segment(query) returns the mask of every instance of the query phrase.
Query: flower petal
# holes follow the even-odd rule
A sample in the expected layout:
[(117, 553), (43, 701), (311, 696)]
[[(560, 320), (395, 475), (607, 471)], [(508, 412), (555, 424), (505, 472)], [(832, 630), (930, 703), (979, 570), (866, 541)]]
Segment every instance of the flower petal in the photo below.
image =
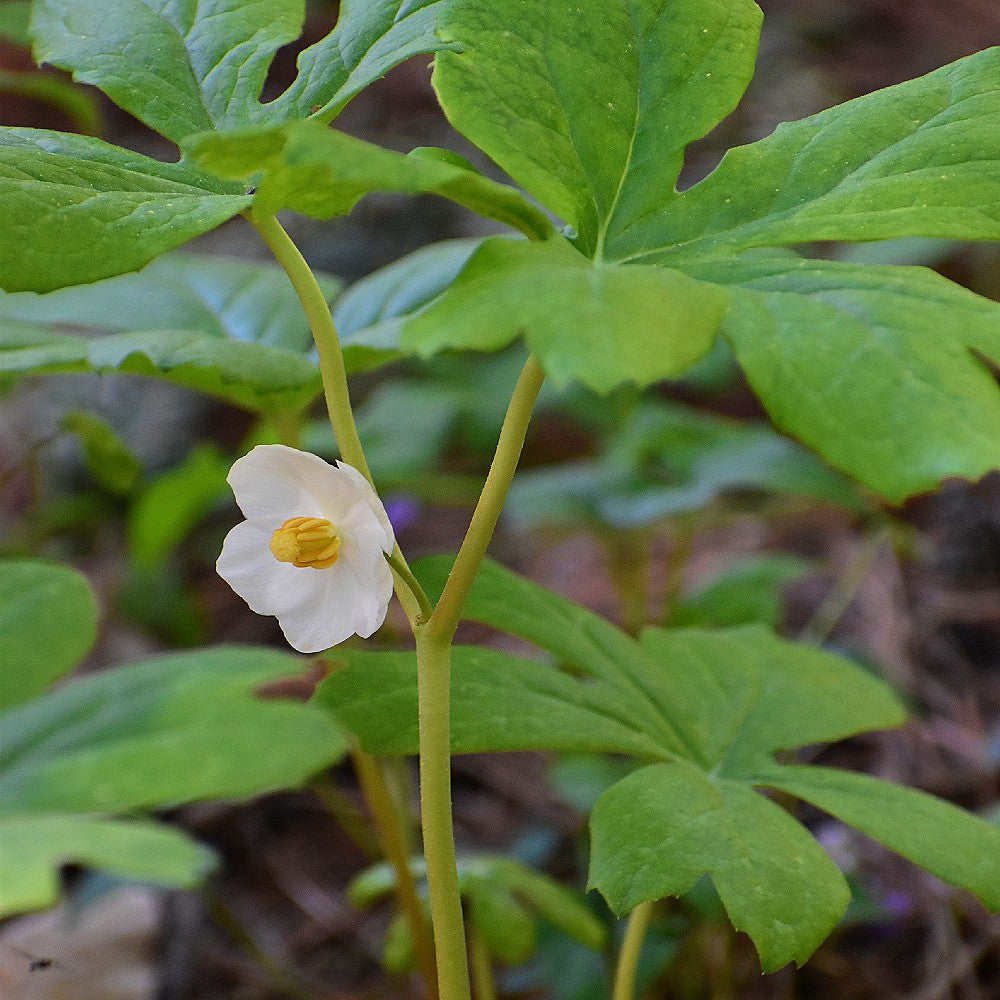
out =
[(391, 553), (395, 545), (393, 528), (383, 504), (372, 486), (359, 470), (343, 462), (337, 462), (337, 468), (347, 476), (357, 489), (359, 496), (366, 504), (374, 515), (385, 536), (381, 546), (384, 553)]
[(248, 520), (257, 523), (261, 529), (272, 531), (287, 519), (294, 516), (324, 516), (336, 524), (358, 499), (353, 478), (345, 476), (318, 456), (281, 445), (259, 445), (234, 464), (227, 479), (232, 488), (238, 504)]

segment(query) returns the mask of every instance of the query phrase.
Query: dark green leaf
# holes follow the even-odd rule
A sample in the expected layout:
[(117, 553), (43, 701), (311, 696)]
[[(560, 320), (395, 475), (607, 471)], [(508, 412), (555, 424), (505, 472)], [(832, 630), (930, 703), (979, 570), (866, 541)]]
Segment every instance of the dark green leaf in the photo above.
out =
[(44, 814), (0, 817), (0, 917), (49, 907), (57, 901), (59, 890), (59, 870), (66, 863), (86, 864), (132, 880), (192, 888), (214, 867), (214, 857), (208, 850), (197, 845), (180, 832), (158, 825), (133, 821), (127, 822), (68, 814)]
[(692, 281), (679, 272), (657, 267), (623, 267), (593, 264), (559, 237), (540, 243), (495, 237), (485, 241), (450, 288), (425, 311), (403, 324), (402, 343), (426, 355), (445, 349), (497, 350), (521, 335), (557, 386), (575, 379), (602, 393), (626, 381), (642, 386), (682, 372), (710, 349), (729, 299), (715, 287)]
[(762, 774), (760, 783), (789, 792), (810, 802), (875, 839), (951, 884), (967, 889), (993, 911), (1000, 910), (1000, 828), (938, 798), (865, 775), (818, 767), (772, 766)]
[(80, 284), (138, 269), (154, 258), (215, 227), (248, 206), (252, 200), (237, 188), (186, 164), (163, 163), (91, 138), (41, 130), (5, 128), (0, 129), (0, 222), (5, 237), (0, 242), (0, 287), (7, 290), (44, 292), (67, 285)]
[(212, 798), (242, 798), (300, 783), (344, 753), (346, 741), (327, 713), (307, 705), (258, 697), (254, 693), (263, 685), (300, 672), (302, 661), (284, 654), (251, 648), (227, 647), (163, 657), (140, 665), (110, 670), (77, 681), (7, 713), (0, 726), (0, 816), (62, 812), (126, 812)]
[(640, 769), (607, 791), (596, 806), (591, 822), (592, 842), (590, 885), (601, 890), (615, 911), (622, 914), (643, 901), (686, 892), (707, 872), (712, 878), (733, 925), (749, 934), (757, 947), (764, 971), (773, 971), (792, 961), (802, 964), (835, 926), (849, 901), (849, 891), (842, 875), (807, 831), (780, 808), (746, 786), (712, 777), (691, 765), (663, 763)]
[(6, 0), (0, 7), (0, 37), (15, 44), (27, 47), (31, 41), (28, 29), (32, 5), (31, 0)]
[(1000, 238), (1000, 91), (1000, 48), (993, 48), (954, 62), (927, 75), (862, 97), (797, 122), (783, 124), (767, 139), (729, 151), (716, 171), (682, 195), (661, 191), (660, 205), (609, 241), (607, 252), (612, 259), (660, 260), (679, 267), (680, 260), (716, 252), (826, 240), (868, 241), (910, 236), (992, 240)]
[(437, 54), (434, 84), (451, 123), (493, 157), (520, 184), (579, 231), (582, 250), (600, 260), (605, 243), (614, 244), (620, 232), (655, 208), (673, 190), (686, 144), (706, 134), (735, 107), (751, 77), (761, 18), (759, 8), (749, 0), (612, 0), (599, 4), (572, 4), (556, 0), (452, 0), (441, 18), (441, 35), (460, 48)]
[(733, 292), (733, 304), (723, 327), (749, 379), (777, 425), (822, 453), (828, 460), (893, 502), (932, 488), (947, 476), (977, 477), (1000, 465), (1000, 400), (994, 376), (973, 354), (974, 350), (1000, 363), (1000, 307), (923, 268), (883, 268), (805, 260), (789, 255), (755, 254), (736, 260), (704, 262), (692, 267), (697, 276), (727, 284)]
[(66, 567), (25, 560), (0, 561), (0, 648), (3, 652), (0, 674), (0, 712), (27, 701), (43, 692), (56, 680), (75, 666), (93, 644), (96, 632), (96, 609), (93, 595), (83, 576)]

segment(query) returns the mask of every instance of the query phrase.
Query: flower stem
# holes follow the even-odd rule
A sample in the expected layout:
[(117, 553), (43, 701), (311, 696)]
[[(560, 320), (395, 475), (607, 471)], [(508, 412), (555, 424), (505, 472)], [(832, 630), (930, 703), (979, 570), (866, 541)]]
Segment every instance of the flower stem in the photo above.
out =
[(359, 748), (352, 750), (352, 758), (361, 789), (370, 808), (383, 852), (393, 869), (396, 877), (396, 894), (399, 907), (405, 918), (414, 944), (419, 968), (426, 987), (428, 1000), (437, 1000), (437, 978), (433, 938), (420, 902), (409, 859), (410, 852), (399, 806), (389, 787), (383, 767), (379, 761)]
[(425, 625), (415, 630), (418, 673), (419, 734), (422, 831), (435, 941), (441, 1000), (470, 1000), (470, 981), (456, 860), (452, 815), (450, 757), (450, 699), (451, 643), (466, 599), (494, 531), (519, 460), (533, 408), (545, 376), (535, 358), (529, 357), (517, 382), (498, 441), (494, 458), (469, 528), (437, 607)]
[(643, 943), (651, 920), (654, 906), (653, 902), (643, 902), (634, 908), (628, 919), (625, 935), (619, 955), (612, 996), (612, 1000), (633, 1000), (639, 960)]
[[(357, 469), (374, 485), (370, 469), (360, 440), (351, 405), (342, 348), (327, 300), (315, 276), (299, 250), (275, 216), (245, 212), (245, 216), (257, 231), (289, 278), (305, 314), (317, 348), (326, 406), (341, 456), (345, 462)], [(408, 582), (401, 585), (400, 576), (396, 575), (396, 594), (412, 626), (418, 621), (422, 612)], [(406, 566), (405, 559), (397, 543), (392, 554), (397, 563)]]
[(529, 356), (521, 372), (503, 423), (494, 457), (480, 498), (440, 599), (427, 626), (427, 631), (438, 641), (450, 641), (457, 627), (464, 605), (493, 534), (519, 461), (532, 411), (544, 380), (544, 373), (534, 356)]

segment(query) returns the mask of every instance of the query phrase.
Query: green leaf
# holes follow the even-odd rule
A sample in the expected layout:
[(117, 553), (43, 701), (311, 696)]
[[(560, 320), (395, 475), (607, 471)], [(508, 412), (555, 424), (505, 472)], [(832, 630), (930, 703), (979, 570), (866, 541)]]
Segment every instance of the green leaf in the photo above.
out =
[(470, 924), (479, 934), (490, 953), (506, 964), (520, 964), (526, 961), (535, 949), (537, 941), (537, 923), (532, 913), (505, 888), (488, 879), (466, 877), (463, 894), (468, 908)]
[(761, 555), (743, 559), (728, 567), (724, 573), (671, 609), (667, 624), (672, 626), (707, 625), (723, 627), (740, 625), (761, 624), (777, 629), (783, 616), (782, 590), (785, 585), (809, 573), (813, 565), (805, 560), (785, 555)]
[[(497, 751), (533, 748), (618, 750), (646, 757), (662, 757), (664, 752), (652, 736), (645, 734), (630, 713), (630, 701), (616, 688), (596, 682), (584, 686), (550, 667), (492, 650), (455, 646), (452, 658), (451, 745), (454, 753)], [(348, 668), (336, 670), (319, 685), (315, 700), (358, 738), (366, 752), (379, 755), (413, 754), (418, 748), (416, 661), (414, 654), (340, 650), (335, 660)]]
[(949, 883), (969, 890), (993, 911), (1000, 910), (1000, 828), (938, 798), (865, 775), (818, 767), (772, 766), (761, 775), (760, 784), (786, 791), (808, 801), (873, 838)]
[[(92, 285), (63, 289), (44, 295), (0, 293), (0, 372), (23, 374), (68, 371), (119, 372), (157, 377), (219, 397), (254, 412), (283, 412), (304, 407), (321, 393), (318, 367), (305, 356), (312, 350), (312, 338), (300, 305), (285, 274), (276, 266), (199, 255), (167, 254), (136, 274), (123, 275)], [(345, 350), (348, 370), (369, 366), (383, 355), (366, 347), (363, 333)], [(325, 294), (333, 299), (340, 284), (328, 275), (318, 275)], [(66, 327), (87, 332), (87, 339), (67, 334)], [(114, 330), (116, 335), (96, 337)]]
[(284, 654), (254, 648), (224, 647), (165, 657), (88, 676), (7, 713), (0, 724), (0, 816), (62, 812), (128, 812), (211, 798), (243, 798), (300, 783), (343, 754), (347, 742), (328, 714), (308, 705), (259, 697), (254, 693), (263, 685), (300, 672), (302, 661)]
[[(772, 754), (903, 722), (903, 706), (885, 684), (848, 661), (811, 647), (782, 640), (764, 628), (646, 630), (637, 642), (578, 606), (487, 562), (477, 576), (465, 615), (535, 643), (575, 672), (573, 677), (490, 650), (456, 649), (452, 689), (453, 750), (464, 752), (536, 748), (582, 749), (585, 742), (657, 762), (631, 774), (604, 792), (594, 811), (591, 880), (618, 913), (663, 895), (687, 892), (704, 873), (711, 875), (735, 926), (751, 934), (766, 970), (805, 960), (843, 913), (849, 894), (843, 879), (815, 841), (791, 817), (754, 790), (762, 784), (798, 792)], [(816, 794), (803, 783), (801, 794), (957, 883), (981, 891), (986, 877), (995, 877), (995, 863), (976, 860), (993, 842), (973, 817), (919, 795), (922, 833), (905, 834), (910, 794), (871, 783), (850, 802), (825, 798), (828, 781)], [(347, 653), (340, 658), (347, 666), (323, 682), (317, 698), (374, 753), (414, 752), (417, 743), (415, 655)], [(939, 817), (944, 832), (961, 843), (949, 865), (930, 852), (928, 832)], [(432, 596), (441, 590), (449, 562), (439, 558), (419, 562), (414, 568)], [(637, 735), (657, 749), (636, 750)]]
[(237, 180), (256, 186), (255, 207), (261, 212), (274, 213), (283, 207), (321, 219), (348, 213), (364, 194), (379, 190), (443, 195), (483, 215), (544, 239), (554, 231), (546, 216), (513, 188), (486, 179), (461, 157), (443, 150), (417, 149), (406, 155), (380, 147), (326, 127), (312, 119), (254, 131), (198, 134), (184, 144), (186, 152), (206, 169), (228, 180)]
[(32, 5), (31, 0), (6, 0), (0, 7), (0, 38), (17, 45), (28, 47), (32, 41), (28, 30)]
[(612, 259), (660, 260), (679, 267), (680, 259), (753, 247), (806, 243), (820, 240), (867, 241), (913, 236), (997, 240), (1000, 234), (1000, 92), (995, 85), (1000, 71), (1000, 48), (993, 48), (954, 62), (927, 75), (876, 92), (796, 122), (783, 124), (761, 141), (729, 151), (713, 174), (683, 194), (663, 197), (658, 208), (609, 241), (608, 252)]
[(41, 130), (0, 128), (0, 222), (5, 236), (0, 245), (0, 289), (43, 292), (67, 285), (80, 284), (138, 269), (154, 258), (215, 227), (248, 206), (252, 200), (237, 188), (186, 164), (160, 162), (91, 138)]
[(735, 260), (703, 262), (692, 268), (699, 277), (727, 284), (734, 296), (723, 327), (748, 378), (778, 426), (820, 452), (828, 460), (894, 503), (934, 487), (947, 475), (975, 478), (1000, 465), (1000, 400), (994, 376), (972, 352), (1000, 362), (1000, 307), (923, 268), (875, 267), (806, 260), (784, 255), (754, 254)]
[(209, 0), (200, 3), (180, 2), (149, 3), (142, 0), (109, 0), (99, 5), (79, 0), (35, 0), (32, 24), (36, 59), (72, 71), (76, 80), (96, 85), (124, 109), (177, 143), (187, 135), (217, 126), (223, 128), (246, 124), (253, 114), (274, 51), (297, 38), (302, 25), (302, 0)]
[(401, 355), (400, 332), (403, 321), (438, 296), (450, 286), (482, 240), (452, 240), (431, 245), (406, 256), (352, 284), (337, 300), (333, 313), (335, 324), (348, 360), (356, 353), (366, 349), (389, 360)]
[(179, 832), (159, 825), (134, 821), (126, 822), (67, 814), (41, 814), (29, 816), (0, 816), (0, 912), (0, 918), (48, 907), (57, 902), (59, 891), (59, 869), (66, 863), (85, 864), (129, 879), (190, 888), (196, 886), (215, 864), (214, 855)]
[(581, 250), (600, 259), (604, 245), (656, 207), (673, 190), (686, 144), (706, 134), (734, 108), (751, 78), (762, 14), (751, 0), (615, 0), (595, 5), (533, 0), (452, 0), (441, 17), (440, 35), (458, 48), (437, 55), (434, 83), (450, 121), (498, 162), (515, 180), (579, 231)]
[(140, 567), (149, 568), (161, 566), (193, 529), (209, 512), (223, 503), (231, 495), (226, 478), (233, 462), (212, 445), (199, 445), (180, 464), (159, 475), (147, 485), (129, 512), (128, 533), (131, 555)]
[(403, 324), (402, 344), (427, 355), (446, 349), (499, 350), (521, 334), (556, 386), (575, 379), (602, 393), (625, 381), (643, 386), (682, 372), (710, 349), (728, 302), (718, 288), (690, 280), (679, 272), (656, 267), (619, 267), (615, 265), (594, 265), (559, 237), (540, 243), (494, 237), (483, 242), (452, 286), (423, 312)]
[(298, 118), (313, 112), (323, 121), (329, 121), (360, 91), (383, 76), (394, 66), (415, 54), (435, 52), (443, 44), (435, 31), (436, 20), (444, 4), (443, 0), (343, 0), (336, 29), (324, 39), (300, 53), (297, 61), (298, 75), (291, 87), (267, 108), (276, 115)]
[(3, 667), (0, 671), (0, 712), (34, 698), (79, 662), (95, 640), (97, 615), (94, 597), (84, 576), (66, 567), (25, 560), (0, 561), (0, 646), (3, 650)]
[(135, 488), (142, 475), (142, 464), (113, 428), (95, 414), (82, 410), (73, 410), (66, 414), (61, 423), (63, 429), (75, 435), (81, 443), (86, 468), (93, 479), (104, 489), (117, 496), (125, 496)]
[(711, 876), (734, 927), (749, 934), (756, 945), (764, 972), (774, 971), (792, 960), (801, 965), (831, 931), (846, 908), (850, 894), (842, 875), (807, 831), (779, 807), (741, 784), (713, 778), (688, 764), (664, 764), (643, 767), (608, 790), (597, 804), (591, 820), (592, 850), (590, 885), (600, 890), (618, 914), (626, 912), (643, 901), (688, 892), (705, 872)]

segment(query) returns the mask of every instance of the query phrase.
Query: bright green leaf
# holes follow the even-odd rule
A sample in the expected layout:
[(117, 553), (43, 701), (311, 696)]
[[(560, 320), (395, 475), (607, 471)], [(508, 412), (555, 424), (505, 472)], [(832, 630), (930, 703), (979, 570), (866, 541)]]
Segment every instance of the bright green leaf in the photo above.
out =
[(0, 674), (0, 712), (29, 700), (45, 691), (52, 683), (75, 666), (93, 644), (96, 633), (96, 609), (94, 597), (86, 581), (81, 575), (66, 567), (24, 560), (0, 561), (0, 648), (3, 652)]
[(284, 117), (301, 117), (314, 112), (323, 122), (332, 119), (347, 102), (367, 86), (384, 76), (394, 66), (413, 55), (435, 52), (443, 44), (435, 32), (436, 20), (444, 4), (442, 0), (342, 0), (337, 27), (327, 37), (300, 53), (297, 61), (298, 75), (291, 87), (267, 108), (270, 113)]
[(445, 349), (499, 350), (521, 334), (557, 386), (576, 379), (602, 393), (625, 381), (643, 386), (684, 371), (710, 349), (729, 299), (718, 288), (695, 282), (678, 272), (656, 267), (622, 267), (593, 264), (558, 237), (541, 243), (498, 238), (487, 239), (472, 257), (453, 285), (425, 311), (403, 324), (402, 343), (426, 355)]
[(463, 896), (467, 906), (471, 925), (478, 933), (490, 953), (506, 964), (520, 964), (527, 960), (535, 949), (537, 938), (537, 923), (531, 912), (504, 887), (488, 879), (466, 877), (463, 889)]
[[(597, 681), (585, 686), (548, 666), (487, 649), (456, 646), (452, 656), (451, 735), (453, 753), (536, 748), (616, 750), (654, 758), (665, 754), (654, 738), (645, 734), (634, 718), (629, 699), (614, 688)], [(416, 661), (413, 653), (379, 653), (339, 650), (336, 659), (349, 668), (336, 670), (319, 685), (315, 699), (357, 737), (366, 751), (379, 755), (413, 754), (418, 748)]]
[(107, 491), (118, 496), (127, 495), (134, 489), (142, 475), (142, 464), (114, 429), (95, 414), (82, 410), (74, 410), (66, 414), (62, 421), (62, 428), (78, 438), (82, 447), (85, 465), (92, 478)]
[(158, 658), (139, 665), (105, 671), (75, 682), (7, 713), (0, 724), (0, 816), (56, 812), (128, 812), (211, 798), (243, 798), (300, 783), (342, 755), (347, 742), (327, 713), (304, 704), (260, 697), (255, 693), (262, 686), (300, 672), (303, 662), (286, 654), (251, 648), (224, 647)]
[(98, 5), (84, 0), (35, 0), (32, 24), (36, 59), (72, 71), (76, 80), (96, 85), (124, 109), (174, 141), (215, 126), (223, 128), (246, 124), (254, 113), (272, 55), (282, 45), (295, 40), (302, 26), (303, 0), (205, 0), (195, 3), (173, 0), (155, 3), (138, 0), (106, 0)]
[(59, 890), (59, 869), (66, 863), (84, 864), (133, 880), (190, 888), (196, 886), (215, 864), (214, 855), (179, 832), (159, 825), (135, 821), (125, 822), (93, 817), (45, 813), (37, 815), (0, 817), (0, 917), (49, 907), (57, 901)]
[(710, 176), (681, 195), (661, 197), (660, 206), (609, 242), (608, 253), (612, 259), (660, 260), (679, 267), (680, 260), (717, 252), (824, 240), (867, 241), (913, 236), (992, 240), (1000, 238), (1000, 96), (996, 83), (1000, 69), (1000, 48), (991, 48), (950, 64), (924, 76), (865, 96), (796, 122), (781, 124), (769, 138), (730, 151)]
[(460, 47), (437, 55), (434, 83), (449, 119), (540, 201), (577, 229), (583, 251), (600, 259), (605, 242), (654, 209), (673, 190), (686, 144), (706, 134), (734, 108), (751, 78), (762, 14), (751, 0), (611, 0), (598, 4), (573, 4), (556, 0), (452, 0), (441, 18), (441, 36)]
[(284, 207), (319, 219), (347, 213), (364, 194), (379, 190), (419, 194), (436, 194), (449, 198), (481, 214), (542, 238), (554, 232), (548, 218), (513, 188), (484, 178), (466, 160), (442, 150), (418, 149), (406, 155), (368, 143), (310, 120), (255, 131), (199, 134), (184, 144), (187, 152), (206, 169), (228, 180), (239, 180), (256, 187), (255, 208), (271, 214)]
[(590, 884), (602, 892), (619, 915), (645, 901), (686, 892), (707, 872), (712, 878), (733, 925), (749, 934), (757, 947), (764, 971), (774, 971), (791, 961), (802, 964), (835, 926), (849, 901), (849, 891), (842, 875), (807, 831), (779, 807), (744, 785), (712, 778), (690, 765), (663, 763), (640, 769), (607, 791), (597, 804), (591, 820), (592, 850)]
[(806, 800), (884, 844), (889, 848), (952, 884), (969, 890), (994, 912), (1000, 910), (1000, 828), (938, 798), (865, 775), (818, 767), (772, 766), (761, 775), (761, 784), (786, 791)]
[(804, 260), (790, 255), (754, 254), (735, 260), (703, 262), (692, 268), (699, 277), (727, 284), (733, 293), (733, 304), (723, 327), (748, 378), (777, 425), (814, 448), (830, 461), (894, 503), (936, 486), (945, 476), (977, 477), (1000, 465), (1000, 399), (993, 374), (972, 354), (975, 350), (1000, 363), (1000, 307), (923, 268), (876, 267)]
[(0, 226), (5, 234), (0, 244), (0, 288), (44, 292), (67, 285), (80, 284), (138, 269), (154, 258), (215, 227), (248, 206), (252, 200), (238, 189), (186, 164), (163, 163), (91, 138), (41, 130), (0, 128)]

